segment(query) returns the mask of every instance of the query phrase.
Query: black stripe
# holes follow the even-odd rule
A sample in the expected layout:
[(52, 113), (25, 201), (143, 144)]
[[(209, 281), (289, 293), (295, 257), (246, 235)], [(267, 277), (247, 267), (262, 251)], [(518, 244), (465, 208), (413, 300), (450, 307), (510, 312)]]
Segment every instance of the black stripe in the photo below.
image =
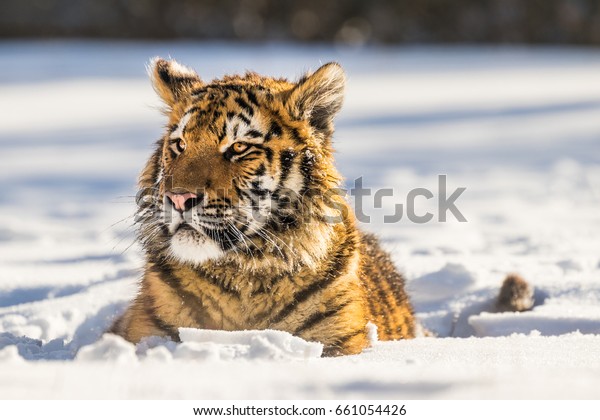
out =
[(232, 90), (238, 93), (240, 93), (243, 91), (243, 87), (241, 85), (237, 84), (229, 84), (227, 85), (223, 85), (223, 88), (230, 90)]
[[(292, 302), (283, 307), (283, 309), (270, 320), (274, 324), (278, 323), (286, 317), (300, 304), (306, 301), (316, 293), (325, 289), (335, 281), (344, 270), (354, 250), (354, 246), (349, 243), (350, 239), (349, 237), (346, 242), (342, 244), (332, 259), (332, 263), (324, 275), (322, 279), (313, 283), (306, 288), (295, 294)], [(349, 252), (342, 256), (342, 251), (346, 245), (349, 247)]]
[[(256, 150), (248, 152), (241, 157), (240, 156), (238, 160), (243, 160), (246, 162), (250, 162), (256, 160), (258, 160), (262, 153), (260, 150)], [(251, 172), (250, 175), (252, 175)]]
[(264, 164), (261, 164), (257, 169), (254, 174), (254, 175), (258, 177), (259, 176), (263, 176), (266, 172), (266, 168)]
[(201, 307), (201, 300), (199, 296), (194, 295), (194, 294), (183, 289), (180, 280), (173, 272), (172, 268), (164, 261), (159, 263), (151, 261), (154, 271), (163, 282), (172, 289), (175, 294), (181, 298), (186, 308), (188, 308), (194, 319), (198, 325), (203, 326), (205, 322), (205, 320), (196, 308), (200, 305)]
[[(376, 288), (380, 297), (379, 302), (389, 302), (389, 305), (382, 305), (381, 311), (389, 325), (385, 327), (387, 333), (392, 334), (392, 330), (396, 330), (394, 320), (401, 311), (402, 307), (406, 307), (410, 310), (404, 290), (404, 280), (395, 267), (389, 255), (381, 246), (377, 238), (372, 235), (363, 235), (362, 240), (365, 245), (366, 251), (372, 267), (370, 278)], [(401, 326), (403, 323), (403, 318), (396, 319), (396, 324)], [(390, 290), (384, 292), (383, 286), (384, 282)], [(389, 309), (394, 303), (399, 307), (394, 310)], [(387, 309), (388, 313), (384, 314)]]
[(303, 176), (304, 184), (302, 190), (301, 188), (301, 193), (304, 193), (306, 188), (310, 187), (309, 182), (312, 178), (311, 176), (315, 163), (315, 158), (313, 154), (309, 150), (305, 150), (303, 154), (302, 159), (300, 165), (300, 170)]
[(178, 339), (178, 333), (176, 327), (166, 322), (157, 314), (156, 309), (157, 311), (156, 302), (154, 296), (149, 294), (144, 294), (146, 295), (141, 295), (141, 303), (142, 303), (144, 312), (148, 317), (155, 325), (157, 327), (172, 336), (173, 339)]
[(263, 198), (267, 196), (268, 195), (270, 191), (266, 189), (262, 188), (259, 181), (252, 181), (251, 184), (252, 188), (251, 186), (250, 190), (253, 195)]
[(399, 307), (406, 306), (407, 302), (407, 297), (404, 291), (404, 279), (400, 274), (396, 272), (394, 266), (394, 271), (383, 278), (388, 284), (391, 290), (396, 302)]
[(393, 315), (387, 306), (387, 297), (381, 287), (377, 287), (377, 294), (380, 298), (378, 299), (381, 310), (380, 312), (381, 316), (380, 318), (386, 334), (391, 337), (392, 333), (392, 326), (390, 317)]
[(251, 123), (251, 121), (244, 115), (240, 113), (236, 116), (241, 120), (247, 125), (249, 126)]
[(280, 178), (279, 185), (281, 188), (289, 175), (296, 153), (294, 150), (288, 149), (281, 152), (280, 161), (280, 171), (281, 173)]
[(222, 282), (216, 279), (208, 272), (201, 268), (198, 268), (196, 271), (201, 278), (208, 283), (216, 287), (218, 287), (223, 294), (231, 295), (235, 296), (239, 298), (241, 293), (237, 290), (228, 287)]
[(336, 339), (335, 341), (336, 345), (341, 346), (341, 345), (346, 343), (357, 336), (362, 333), (366, 333), (365, 328), (358, 330), (341, 337)]
[(256, 197), (253, 196), (244, 190), (240, 189), (236, 184), (234, 187), (238, 196), (243, 197), (249, 199), (253, 207), (257, 207), (258, 205), (258, 201), (256, 201)]
[(246, 93), (248, 100), (253, 104), (258, 107), (260, 106), (258, 102), (257, 98), (253, 92), (247, 90)]
[[(367, 294), (366, 299), (369, 309), (370, 313), (373, 317), (373, 321), (383, 314), (375, 303), (374, 299), (371, 298), (374, 292), (371, 287), (377, 287), (370, 280), (373, 274), (369, 264), (365, 264), (365, 260), (369, 258), (364, 258), (361, 263), (361, 273), (362, 281), (365, 285)], [(365, 253), (368, 257), (368, 253), (363, 249), (364, 255)], [(383, 308), (383, 305), (379, 306)]]
[[(258, 285), (257, 285), (255, 290), (253, 290), (252, 295), (255, 296), (259, 294), (272, 293), (272, 289), (276, 284), (281, 282), (283, 279), (288, 277), (288, 274), (279, 274), (272, 278), (268, 279), (269, 281), (266, 281), (267, 279), (260, 279), (265, 281), (258, 281)], [(254, 258), (263, 258), (265, 255), (259, 252), (260, 255), (255, 256)]]
[(268, 196), (269, 191), (267, 190), (255, 188), (251, 188), (250, 191), (254, 196), (260, 198), (264, 198)]
[(243, 195), (243, 191), (241, 190), (237, 184), (234, 184), (234, 189), (236, 192), (238, 196), (242, 196)]
[(167, 323), (158, 316), (155, 311), (153, 307), (144, 306), (144, 312), (152, 323), (159, 329), (164, 332), (169, 336), (170, 336), (172, 340), (176, 341), (180, 341), (178, 330), (173, 326)]
[(234, 116), (236, 114), (232, 111), (228, 111), (230, 112), (227, 112), (227, 119), (231, 120)]
[[(380, 272), (379, 268), (377, 266), (371, 265), (371, 271), (370, 275), (377, 295), (379, 304), (382, 323), (386, 333), (390, 336), (392, 335), (391, 325), (391, 321), (392, 312), (388, 308), (387, 300), (388, 296), (378, 283), (382, 281), (381, 278), (383, 277)], [(373, 273), (375, 270), (377, 274)]]
[(206, 93), (206, 88), (204, 87), (199, 87), (201, 88), (196, 88), (191, 91), (191, 95), (193, 96), (197, 96), (201, 94)]
[(249, 115), (251, 118), (254, 114), (254, 110), (245, 100), (240, 97), (236, 97), (238, 98), (235, 98), (235, 102), (245, 111), (249, 114)]
[(313, 327), (319, 323), (337, 314), (352, 301), (347, 301), (340, 305), (335, 308), (330, 309), (324, 312), (317, 312), (308, 317), (305, 321), (300, 327), (296, 329), (293, 335), (298, 335), (303, 332)]
[(164, 262), (159, 263), (150, 261), (153, 263), (153, 271), (157, 274), (159, 279), (164, 283), (174, 290), (177, 295), (184, 299), (187, 298), (198, 299), (192, 294), (182, 289), (180, 280), (176, 277), (168, 263)]
[(363, 234), (362, 239), (365, 249), (365, 253), (369, 256), (372, 263), (377, 265), (378, 271), (382, 274), (378, 277), (372, 277), (373, 279), (377, 278), (381, 282), (385, 282), (389, 287), (396, 304), (400, 307), (407, 306), (407, 296), (404, 290), (405, 282), (404, 278), (397, 270), (390, 256), (381, 246), (377, 238), (372, 235)]
[(366, 297), (367, 303), (369, 307), (371, 315), (375, 318), (377, 318), (382, 314), (378, 309), (378, 308), (375, 304), (374, 300), (370, 298), (372, 292), (371, 290), (367, 288), (367, 295)]
[(157, 67), (158, 74), (161, 79), (167, 84), (171, 84), (172, 80), (172, 78), (169, 70), (169, 65), (165, 62), (159, 62), (156, 67)]
[(273, 151), (271, 148), (267, 147), (262, 147), (265, 153), (265, 155), (270, 164), (271, 163), (273, 159)]
[(296, 143), (302, 143), (303, 141), (302, 137), (301, 137), (299, 132), (298, 129), (294, 128), (291, 128), (290, 131), (291, 135), (293, 139)]
[(274, 136), (278, 137), (281, 136), (282, 132), (282, 128), (281, 127), (277, 122), (273, 121), (271, 124), (269, 131), (269, 137)]
[[(186, 110), (185, 114), (190, 114), (201, 110), (200, 109), (198, 106), (194, 106)], [(206, 113), (205, 110), (204, 113)]]
[(250, 129), (246, 134), (246, 136), (252, 138), (256, 138), (263, 137), (263, 134), (260, 132), (254, 129)]
[(224, 121), (221, 131), (218, 135), (218, 139), (220, 143), (223, 139), (224, 139), (226, 135), (227, 121)]
[[(216, 312), (217, 310), (220, 315), (221, 319), (221, 321), (226, 321), (232, 326), (234, 330), (240, 330), (242, 329), (240, 325), (236, 322), (235, 322), (229, 317), (224, 314), (219, 304), (215, 299), (208, 295), (205, 295), (205, 298), (212, 304)], [(223, 322), (221, 322), (221, 329), (224, 329)], [(217, 324), (216, 320), (213, 320), (214, 323)]]
[(341, 350), (342, 350), (344, 346), (347, 342), (361, 334), (365, 334), (366, 332), (364, 328), (359, 330), (355, 331), (343, 336), (336, 339), (334, 344), (326, 346), (323, 351), (323, 356), (326, 357), (337, 356), (342, 354)]

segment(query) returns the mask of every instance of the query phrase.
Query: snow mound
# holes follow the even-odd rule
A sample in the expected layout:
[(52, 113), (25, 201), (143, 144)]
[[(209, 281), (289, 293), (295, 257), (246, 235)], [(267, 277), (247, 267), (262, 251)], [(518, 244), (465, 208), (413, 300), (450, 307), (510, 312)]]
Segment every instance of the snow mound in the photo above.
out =
[(117, 363), (131, 363), (141, 361), (154, 361), (167, 362), (173, 360), (217, 361), (246, 360), (302, 360), (320, 357), (324, 346), (319, 343), (308, 342), (283, 331), (268, 330), (258, 331), (254, 330), (229, 332), (229, 331), (204, 330), (189, 328), (179, 328), (182, 343), (177, 343), (161, 337), (148, 337), (136, 346), (115, 335), (106, 334), (98, 341), (80, 349), (76, 357), (76, 361), (113, 361)]
[(105, 334), (101, 339), (93, 344), (83, 347), (79, 351), (75, 359), (79, 361), (105, 361), (109, 360), (117, 363), (130, 364), (138, 361), (135, 350), (135, 345), (118, 336), (111, 334)]
[(247, 359), (252, 360), (260, 359), (271, 360), (287, 360), (317, 358), (321, 356), (323, 348), (321, 343), (308, 342), (287, 332), (271, 330), (258, 331), (254, 330), (230, 332), (226, 331), (204, 330), (189, 328), (179, 328), (181, 343), (175, 350), (173, 355), (177, 358), (189, 358), (194, 359), (199, 358), (217, 360)]

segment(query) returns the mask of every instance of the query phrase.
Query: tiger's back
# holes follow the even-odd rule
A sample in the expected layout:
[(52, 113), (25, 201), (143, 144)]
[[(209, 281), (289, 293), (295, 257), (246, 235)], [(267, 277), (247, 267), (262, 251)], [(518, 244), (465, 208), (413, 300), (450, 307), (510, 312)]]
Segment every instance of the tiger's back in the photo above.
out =
[(374, 237), (359, 232), (350, 206), (337, 192), (341, 179), (334, 165), (332, 148), (333, 118), (341, 106), (345, 76), (338, 64), (328, 64), (296, 83), (249, 74), (203, 83), (195, 72), (172, 61), (156, 60), (150, 70), (156, 90), (168, 107), (169, 125), (140, 178), (140, 186), (146, 193), (138, 211), (140, 240), (146, 251), (147, 262), (138, 297), (111, 330), (133, 342), (154, 334), (178, 339), (177, 327), (234, 330), (271, 328), (286, 331), (311, 341), (323, 342), (326, 355), (356, 354), (369, 345), (367, 323), (377, 325), (380, 340), (414, 337), (414, 317), (404, 289), (404, 281)]

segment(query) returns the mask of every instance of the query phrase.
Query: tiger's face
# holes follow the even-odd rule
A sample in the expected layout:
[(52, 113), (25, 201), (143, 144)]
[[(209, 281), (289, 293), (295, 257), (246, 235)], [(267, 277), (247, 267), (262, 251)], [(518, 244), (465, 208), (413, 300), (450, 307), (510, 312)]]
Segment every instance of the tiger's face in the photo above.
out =
[(300, 228), (307, 218), (318, 217), (321, 208), (313, 199), (325, 190), (336, 186), (339, 178), (333, 167), (330, 140), (333, 131), (332, 118), (340, 108), (343, 96), (344, 74), (338, 64), (328, 64), (296, 83), (263, 77), (250, 73), (242, 77), (235, 76), (204, 83), (194, 71), (175, 62), (155, 59), (150, 68), (154, 88), (167, 106), (169, 121), (167, 130), (141, 176), (140, 184), (150, 195), (139, 208), (141, 240), (151, 252), (161, 252), (182, 262), (197, 265), (209, 260), (217, 260), (228, 254), (248, 255), (271, 248), (282, 251), (276, 242)]

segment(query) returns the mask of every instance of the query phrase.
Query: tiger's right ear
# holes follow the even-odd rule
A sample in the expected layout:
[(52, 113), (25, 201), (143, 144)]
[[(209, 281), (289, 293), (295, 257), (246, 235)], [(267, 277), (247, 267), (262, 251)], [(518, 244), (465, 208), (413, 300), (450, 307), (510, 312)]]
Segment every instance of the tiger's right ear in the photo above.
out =
[(191, 87), (203, 82), (195, 71), (173, 60), (165, 60), (156, 56), (150, 63), (148, 70), (154, 89), (164, 102), (171, 107), (185, 95), (190, 93)]

